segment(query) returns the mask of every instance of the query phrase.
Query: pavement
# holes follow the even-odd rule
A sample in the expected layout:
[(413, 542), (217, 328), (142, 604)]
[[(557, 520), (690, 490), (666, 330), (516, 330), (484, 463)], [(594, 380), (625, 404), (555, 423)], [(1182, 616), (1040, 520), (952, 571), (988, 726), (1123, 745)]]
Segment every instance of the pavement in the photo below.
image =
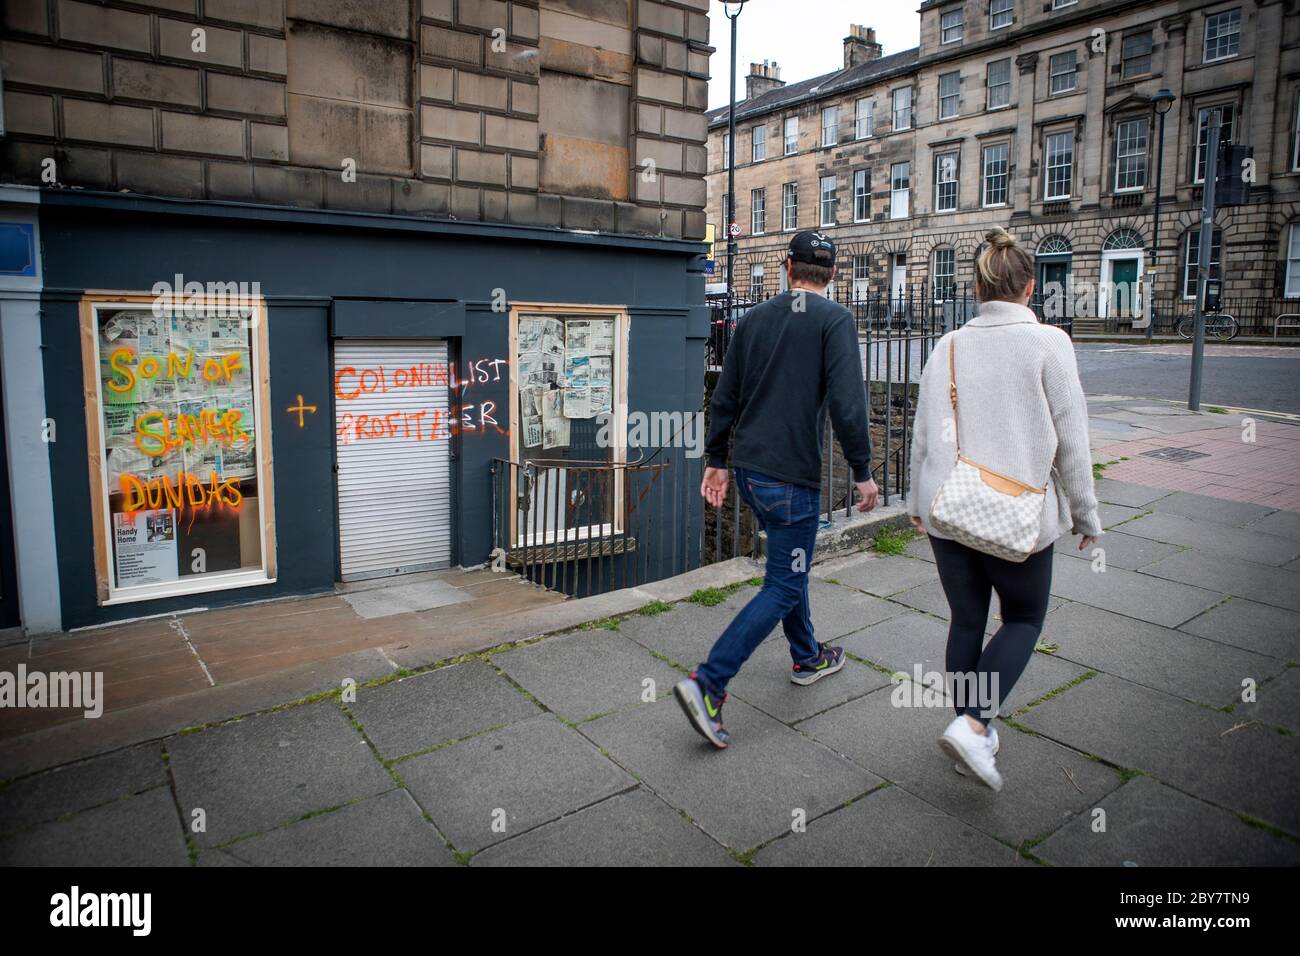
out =
[[(882, 865), (1299, 865), (1300, 839), (1300, 509), (1230, 497), (1185, 461), (1143, 457), (1184, 471), (1115, 478), (1124, 463), (1113, 447), (1134, 442), (1129, 452), (1226, 445), (1224, 417), (1114, 396), (1090, 399), (1095, 460), (1106, 463), (1097, 487), (1107, 534), (1086, 554), (1065, 538), (1055, 553), (1051, 607), (1038, 650), (998, 719), (1005, 787), (999, 795), (956, 773), (934, 743), (951, 715), (943, 698), (914, 680), (942, 667), (948, 610), (925, 539), (832, 557), (813, 567), (813, 618), (819, 639), (843, 644), (851, 657), (843, 671), (806, 688), (791, 684), (784, 641), (776, 631), (735, 680), (724, 713), (734, 744), (715, 752), (688, 727), (670, 692), (752, 594), (757, 568), (740, 559), (654, 586), (521, 613), (548, 616), (549, 629), (501, 617), (496, 645), (429, 663), (358, 673), (354, 690), (333, 689), (269, 705), (267, 693), (224, 701), (224, 715), (180, 724), (152, 734), (147, 721), (109, 735), (89, 720), (11, 738), (0, 751), (0, 862), (81, 865), (517, 865), (521, 864)], [(1266, 473), (1277, 502), (1300, 485), (1300, 426), (1260, 421), (1253, 442), (1206, 452), (1238, 479)]]

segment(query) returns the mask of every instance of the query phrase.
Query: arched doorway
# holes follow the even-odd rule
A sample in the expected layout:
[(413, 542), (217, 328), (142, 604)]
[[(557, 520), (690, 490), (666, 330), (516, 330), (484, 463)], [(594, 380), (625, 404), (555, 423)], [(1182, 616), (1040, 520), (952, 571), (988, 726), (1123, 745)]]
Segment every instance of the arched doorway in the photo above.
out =
[(1130, 228), (1121, 228), (1111, 233), (1103, 242), (1101, 256), (1101, 280), (1098, 298), (1098, 315), (1104, 318), (1133, 319), (1142, 315), (1141, 284), (1144, 256), (1144, 244), (1139, 232)]

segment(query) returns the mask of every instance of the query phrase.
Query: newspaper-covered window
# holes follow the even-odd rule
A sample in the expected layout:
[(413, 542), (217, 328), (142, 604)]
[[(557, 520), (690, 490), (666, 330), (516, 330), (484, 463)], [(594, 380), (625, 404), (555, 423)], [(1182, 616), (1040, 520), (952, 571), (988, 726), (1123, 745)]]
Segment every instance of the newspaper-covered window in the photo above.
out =
[(91, 459), (98, 464), (102, 488), (100, 534), (107, 534), (106, 560), (99, 570), (107, 579), (108, 598), (153, 597), (268, 580), (266, 532), (269, 508), (263, 491), (268, 479), (261, 452), (269, 438), (260, 426), (260, 379), (265, 358), (257, 331), (257, 311), (244, 314), (192, 302), (175, 308), (123, 302), (93, 304), (88, 317), (98, 362), (96, 423), (91, 421)]
[(613, 414), (615, 377), (615, 318), (595, 316), (561, 316), (523, 313), (519, 318), (517, 344), (521, 458), (573, 458), (588, 461), (610, 461), (610, 441), (599, 441), (599, 426)]

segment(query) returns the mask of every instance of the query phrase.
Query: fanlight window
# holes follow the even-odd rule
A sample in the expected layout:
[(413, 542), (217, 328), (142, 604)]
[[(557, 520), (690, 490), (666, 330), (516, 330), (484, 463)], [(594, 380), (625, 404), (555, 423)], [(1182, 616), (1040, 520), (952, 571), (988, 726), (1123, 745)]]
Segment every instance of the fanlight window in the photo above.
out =
[(1041, 241), (1037, 250), (1037, 255), (1041, 256), (1052, 255), (1064, 255), (1072, 253), (1072, 247), (1070, 242), (1067, 238), (1057, 235), (1048, 237)]
[(1111, 251), (1129, 249), (1139, 249), (1143, 247), (1143, 241), (1137, 232), (1132, 229), (1120, 229), (1109, 235), (1103, 243), (1102, 251)]

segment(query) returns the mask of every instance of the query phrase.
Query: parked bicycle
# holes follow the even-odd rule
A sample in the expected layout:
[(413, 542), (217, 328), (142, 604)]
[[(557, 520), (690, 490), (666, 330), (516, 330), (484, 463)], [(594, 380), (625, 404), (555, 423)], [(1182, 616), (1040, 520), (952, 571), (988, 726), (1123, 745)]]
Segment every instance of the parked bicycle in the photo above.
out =
[[(1230, 341), (1240, 333), (1240, 326), (1237, 320), (1231, 315), (1227, 313), (1215, 313), (1204, 315), (1204, 329), (1206, 338), (1213, 337), (1221, 341)], [(1178, 323), (1177, 330), (1179, 335), (1186, 340), (1192, 339), (1194, 335), (1194, 316), (1186, 316)]]

